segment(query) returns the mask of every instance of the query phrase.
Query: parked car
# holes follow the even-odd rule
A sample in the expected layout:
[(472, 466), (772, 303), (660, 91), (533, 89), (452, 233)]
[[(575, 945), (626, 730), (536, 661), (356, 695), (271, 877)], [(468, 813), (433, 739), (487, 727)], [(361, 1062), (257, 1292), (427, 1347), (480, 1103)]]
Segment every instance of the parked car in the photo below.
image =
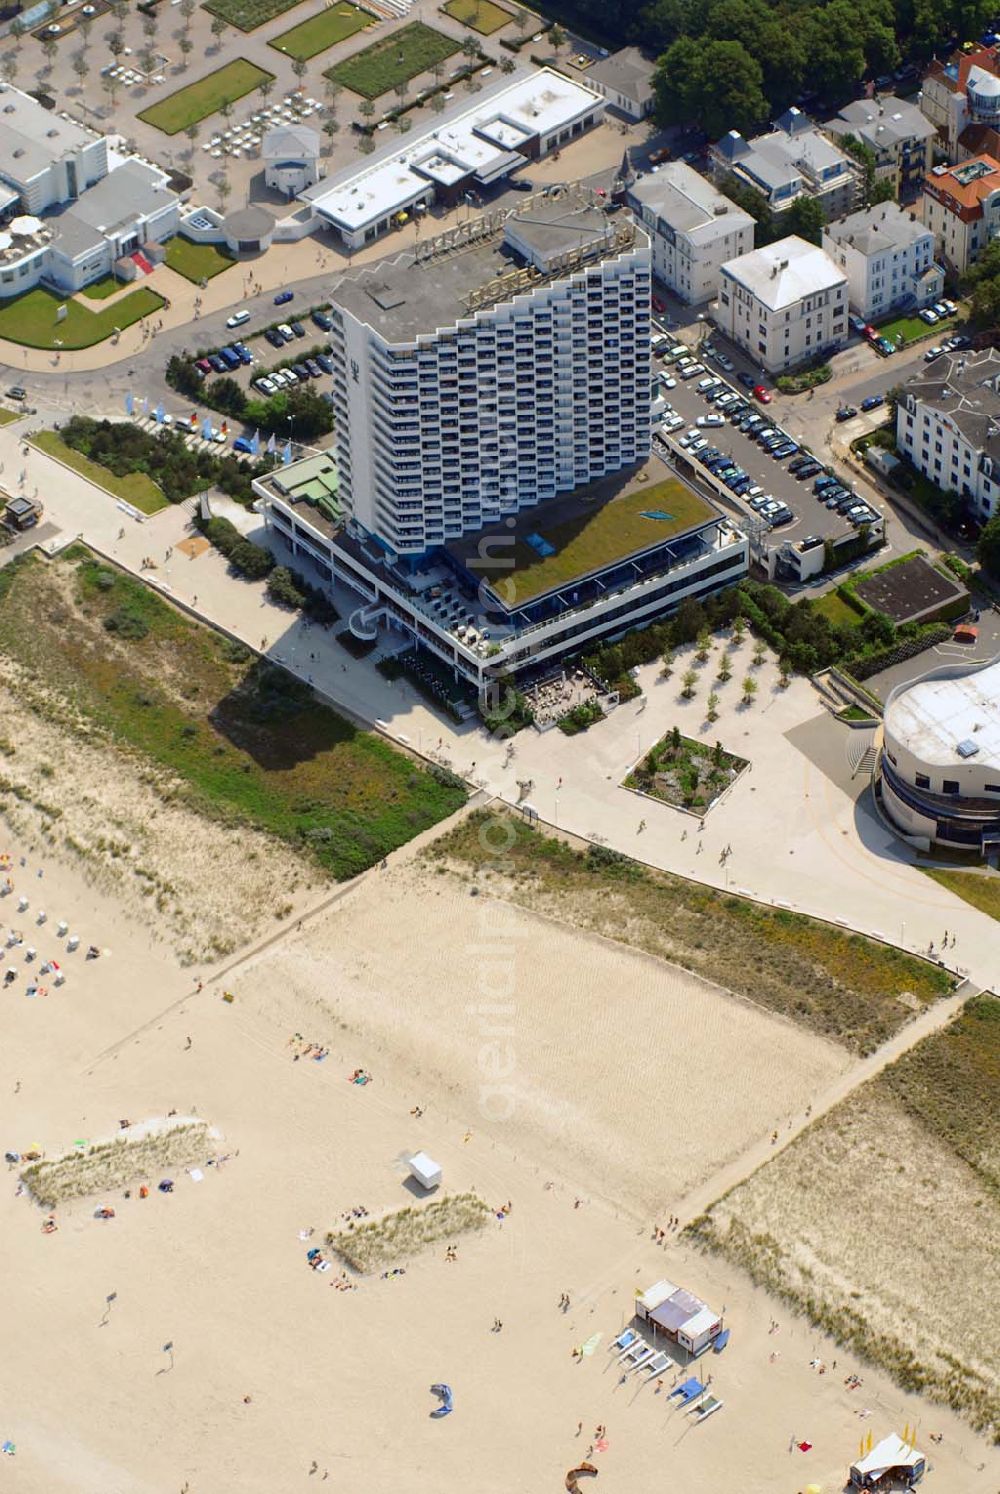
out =
[(724, 420), (722, 416), (718, 414), (710, 413), (710, 414), (699, 416), (696, 422), (697, 426), (703, 428), (717, 428), (724, 425)]
[(531, 192), (535, 190), (534, 185), (530, 180), (523, 178), (512, 178), (509, 182), (510, 187), (514, 190), (520, 192)]
[[(651, 305), (654, 312), (661, 315), (665, 314), (667, 310), (666, 303), (654, 293), (651, 297)], [(528, 189), (531, 189), (530, 184), (528, 184)], [(525, 190), (522, 186), (521, 190)]]
[(942, 301), (933, 305), (932, 309), (940, 321), (946, 319), (950, 314), (947, 304)]
[(244, 308), (234, 313), (227, 319), (226, 324), (227, 328), (234, 328), (244, 324), (250, 320), (251, 315), (250, 311)]
[(295, 335), (290, 325), (286, 323), (280, 324), (277, 330), (285, 343), (289, 343), (294, 340)]
[(945, 350), (940, 346), (934, 346), (926, 351), (924, 355), (924, 361), (931, 362), (942, 356)]
[(253, 387), (257, 389), (262, 393), (268, 396), (275, 394), (278, 390), (279, 386), (271, 376), (263, 375), (253, 381)]
[(252, 364), (254, 360), (252, 350), (244, 343), (238, 342), (233, 344), (233, 347), (243, 365), (248, 366)]
[(245, 454), (253, 454), (253, 448), (251, 439), (244, 436), (239, 436), (234, 439), (233, 444), (233, 449), (234, 453)]
[(799, 449), (796, 442), (790, 440), (786, 440), (771, 449), (771, 455), (777, 460), (783, 460), (788, 457), (794, 455)]
[(668, 148), (664, 146), (651, 151), (648, 158), (650, 165), (658, 165), (671, 159), (671, 152)]
[(958, 310), (958, 305), (949, 299), (944, 299), (941, 303), (946, 310), (947, 315), (951, 316), (957, 314)]
[(877, 351), (886, 356), (892, 356), (897, 350), (897, 345), (889, 339), (883, 336), (879, 336), (873, 344)]
[(213, 353), (208, 356), (208, 361), (212, 369), (217, 373), (224, 374), (227, 370), (227, 365), (223, 358), (217, 353)]
[(306, 334), (304, 326), (299, 321), (295, 321), (290, 324), (293, 333), (296, 338), (304, 338)]
[(195, 367), (204, 375), (206, 375), (212, 371), (212, 366), (208, 359), (209, 358), (201, 358), (196, 361)]
[(306, 364), (300, 362), (293, 365), (293, 371), (301, 382), (306, 382), (310, 379), (310, 374)]
[(700, 393), (705, 394), (720, 387), (722, 382), (717, 376), (709, 375), (704, 378), (700, 379), (696, 387)]
[[(677, 379), (670, 375), (662, 375), (660, 381), (663, 387), (667, 389), (674, 389), (677, 385)], [(332, 367), (330, 371), (332, 372)]]
[(322, 353), (318, 355), (316, 360), (323, 372), (331, 375), (334, 371), (334, 364), (332, 359), (328, 354)]
[(753, 387), (753, 395), (761, 404), (767, 404), (771, 402), (772, 398), (771, 392), (764, 385), (758, 384)]
[(881, 394), (874, 394), (863, 399), (860, 406), (861, 411), (866, 412), (879, 407), (885, 403), (885, 397)]
[(932, 308), (923, 308), (918, 314), (921, 320), (930, 325), (935, 325), (939, 319), (938, 314)]
[(311, 378), (317, 378), (322, 377), (323, 370), (316, 359), (310, 358), (306, 358), (305, 365)]
[(835, 417), (836, 421), (842, 423), (852, 418), (858, 414), (858, 408), (852, 405), (843, 405), (837, 409)]
[(227, 346), (219, 349), (219, 355), (222, 359), (228, 370), (232, 371), (239, 367), (241, 363), (240, 357), (233, 346)]
[(803, 481), (813, 477), (816, 473), (820, 471), (820, 463), (811, 459), (806, 465), (799, 469), (795, 472), (796, 480)]
[(749, 390), (753, 390), (755, 386), (755, 380), (753, 375), (744, 371), (740, 371), (737, 375), (738, 380), (742, 386)]
[(327, 313), (317, 310), (312, 313), (312, 320), (321, 330), (329, 332), (333, 326), (332, 320)]
[(275, 295), (273, 303), (277, 307), (288, 303), (292, 301), (294, 297), (294, 292), (290, 290), (285, 290)]
[(731, 359), (723, 353), (717, 353), (715, 356), (718, 363), (727, 373), (732, 373), (735, 367)]
[(279, 348), (284, 345), (284, 340), (282, 336), (275, 327), (269, 327), (264, 334), (265, 338), (272, 347)]
[(678, 365), (680, 372), (680, 379), (687, 380), (705, 372), (704, 366), (700, 363), (694, 362), (684, 366)]
[(852, 331), (859, 335), (864, 333), (866, 324), (862, 318), (853, 314), (848, 317), (850, 327)]

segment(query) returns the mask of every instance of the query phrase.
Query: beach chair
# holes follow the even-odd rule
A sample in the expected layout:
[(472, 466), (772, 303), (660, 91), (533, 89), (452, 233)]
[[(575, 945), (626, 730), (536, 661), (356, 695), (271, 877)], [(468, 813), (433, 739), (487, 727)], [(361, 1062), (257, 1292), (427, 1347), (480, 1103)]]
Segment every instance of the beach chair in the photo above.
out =
[(631, 1367), (635, 1367), (640, 1361), (650, 1357), (652, 1352), (640, 1337), (621, 1357), (621, 1362)]
[(647, 1348), (644, 1353), (631, 1363), (630, 1372), (634, 1372), (645, 1368), (657, 1355), (657, 1351), (652, 1348)]
[(659, 1351), (642, 1368), (647, 1378), (651, 1379), (665, 1373), (674, 1363), (670, 1357), (664, 1351)]
[(627, 1328), (613, 1341), (609, 1347), (612, 1352), (623, 1353), (633, 1346), (640, 1336), (635, 1329)]
[(707, 1395), (697, 1406), (690, 1409), (686, 1414), (694, 1414), (697, 1424), (706, 1419), (716, 1411), (722, 1408), (724, 1401), (712, 1395)]

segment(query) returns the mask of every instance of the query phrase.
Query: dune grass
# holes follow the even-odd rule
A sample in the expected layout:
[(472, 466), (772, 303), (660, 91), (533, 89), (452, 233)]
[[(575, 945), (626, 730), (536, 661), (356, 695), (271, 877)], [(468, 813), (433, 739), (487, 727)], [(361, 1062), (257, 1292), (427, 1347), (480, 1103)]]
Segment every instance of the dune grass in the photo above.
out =
[(356, 1227), (328, 1233), (326, 1237), (327, 1246), (356, 1271), (367, 1274), (419, 1253), (434, 1244), (452, 1240), (463, 1234), (482, 1229), (490, 1217), (490, 1208), (481, 1198), (471, 1192), (451, 1195), (424, 1205), (413, 1205)]
[(0, 570), (0, 646), (42, 683), (54, 711), (73, 721), (85, 720), (91, 731), (140, 762), (171, 797), (179, 797), (199, 813), (233, 824), (247, 824), (289, 843), (335, 878), (352, 877), (461, 806), (467, 797), (461, 781), (443, 769), (427, 769), (318, 702), (310, 688), (285, 671), (178, 611), (141, 581), (97, 560), (79, 545), (53, 562), (33, 554)]
[[(656, 872), (598, 845), (582, 851), (532, 828), (506, 812), (479, 811), (467, 817), (425, 851), (427, 859), (476, 877), (485, 890), (662, 957), (858, 1052), (869, 1053), (913, 1016), (913, 1011), (949, 992), (953, 981), (940, 967), (875, 941), (794, 912), (769, 907), (666, 873)], [(487, 847), (498, 842), (508, 847), (502, 855), (492, 855)], [(485, 827), (492, 818), (499, 826), (495, 836)]]
[(126, 1134), (109, 1141), (69, 1151), (60, 1157), (36, 1161), (22, 1171), (21, 1178), (35, 1200), (46, 1209), (53, 1209), (71, 1200), (116, 1192), (139, 1180), (156, 1178), (169, 1170), (206, 1162), (213, 1150), (207, 1124), (198, 1120), (163, 1129), (130, 1141)]

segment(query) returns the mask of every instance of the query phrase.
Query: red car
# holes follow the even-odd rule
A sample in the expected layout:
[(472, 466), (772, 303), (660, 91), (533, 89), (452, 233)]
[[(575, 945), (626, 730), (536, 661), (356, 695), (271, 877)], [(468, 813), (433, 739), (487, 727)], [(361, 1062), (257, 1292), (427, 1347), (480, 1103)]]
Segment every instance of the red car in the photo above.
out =
[(666, 305), (661, 298), (653, 294), (650, 301), (653, 309), (656, 313), (661, 315), (665, 313), (667, 309)]
[(873, 326), (869, 324), (864, 327), (863, 335), (868, 341), (872, 342), (878, 339), (880, 335), (877, 329)]
[(764, 385), (756, 385), (753, 389), (753, 397), (763, 404), (767, 404), (771, 402), (772, 398), (771, 392)]

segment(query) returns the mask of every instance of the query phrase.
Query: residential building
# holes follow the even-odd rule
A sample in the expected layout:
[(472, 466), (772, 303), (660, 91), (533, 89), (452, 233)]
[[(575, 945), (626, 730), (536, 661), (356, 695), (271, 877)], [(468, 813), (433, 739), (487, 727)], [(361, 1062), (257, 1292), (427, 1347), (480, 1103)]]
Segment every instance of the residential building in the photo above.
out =
[(67, 295), (114, 271), (124, 279), (132, 279), (162, 257), (161, 241), (173, 235), (179, 227), (179, 200), (168, 184), (168, 174), (150, 163), (109, 150), (108, 141), (69, 119), (44, 109), (33, 97), (0, 83), (0, 299), (16, 296), (44, 281)]
[(466, 101), (447, 112), (404, 145), (396, 143), (301, 192), (301, 199), (314, 215), (315, 226), (329, 228), (346, 248), (356, 249), (438, 201), (448, 207), (464, 200), (475, 201), (483, 190), (506, 180), (514, 171), (570, 142), (600, 121), (606, 108), (603, 94), (548, 67), (501, 81), (471, 104)]
[(299, 556), (308, 556), (332, 585), (346, 587), (356, 600), (344, 608), (355, 636), (372, 640), (386, 626), (449, 665), (454, 678), (480, 688), (500, 670), (535, 673), (552, 668), (565, 652), (665, 613), (687, 596), (707, 594), (746, 573), (748, 537), (706, 500), (682, 485), (650, 450), (650, 324), (651, 254), (647, 232), (628, 215), (608, 213), (606, 199), (582, 188), (532, 199), (519, 209), (466, 222), (405, 254), (343, 277), (333, 290), (332, 344), (337, 518), (322, 495), (298, 492), (291, 467), (258, 485), (269, 526)]
[(784, 373), (799, 364), (832, 353), (847, 340), (847, 275), (823, 249), (793, 235), (744, 255), (722, 266), (720, 291), (715, 318), (721, 330), (746, 350), (754, 362), (772, 374)]
[(594, 86), (605, 98), (609, 106), (632, 120), (640, 120), (652, 114), (655, 104), (655, 92), (652, 79), (653, 66), (636, 47), (627, 47), (599, 60), (589, 68), (586, 75), (588, 83)]
[(749, 214), (719, 192), (717, 188), (684, 162), (671, 162), (633, 182), (625, 195), (628, 205), (650, 235), (654, 275), (684, 302), (698, 304), (718, 295), (721, 265), (753, 249), (755, 221)]
[(955, 492), (964, 497), (976, 518), (983, 522), (997, 512), (1000, 495), (1000, 353), (993, 349), (947, 354), (934, 361), (906, 384), (897, 408), (896, 442), (898, 451), (941, 490)]
[(874, 153), (876, 181), (889, 180), (897, 197), (907, 198), (919, 191), (925, 176), (934, 163), (935, 127), (918, 106), (911, 101), (888, 97), (879, 101), (866, 99), (854, 100), (843, 107), (837, 116), (824, 125), (827, 134), (836, 138), (851, 134)]
[(748, 141), (737, 131), (731, 131), (710, 148), (710, 156), (716, 181), (730, 174), (765, 197), (773, 214), (780, 217), (801, 197), (813, 198), (820, 203), (828, 220), (853, 210), (859, 199), (860, 170), (852, 158), (831, 142), (800, 109), (791, 106), (775, 123), (771, 132)]
[(316, 183), (321, 176), (320, 161), (321, 157), (318, 131), (300, 123), (277, 126), (265, 132), (261, 141), (261, 156), (264, 161), (265, 185), (292, 198)]
[(926, 851), (938, 845), (986, 856), (1000, 847), (1000, 658), (989, 661), (943, 663), (914, 681), (903, 682), (889, 694), (884, 710), (881, 746), (874, 778), (876, 799), (891, 824), (914, 848)]
[(956, 272), (962, 273), (973, 263), (1000, 228), (1000, 162), (989, 156), (980, 155), (954, 166), (934, 167), (924, 182), (923, 217), (927, 227), (934, 232), (938, 255)]
[(932, 61), (924, 79), (921, 95), (921, 109), (934, 126), (949, 158), (957, 157), (959, 139), (967, 126), (984, 124), (992, 127), (1000, 124), (1000, 49), (993, 46), (980, 48), (969, 53), (957, 52), (947, 61)]
[(911, 212), (894, 203), (887, 202), (854, 213), (823, 229), (823, 249), (846, 274), (850, 307), (868, 323), (899, 309), (920, 308), (939, 300), (944, 290), (944, 269), (934, 261), (934, 233)]

